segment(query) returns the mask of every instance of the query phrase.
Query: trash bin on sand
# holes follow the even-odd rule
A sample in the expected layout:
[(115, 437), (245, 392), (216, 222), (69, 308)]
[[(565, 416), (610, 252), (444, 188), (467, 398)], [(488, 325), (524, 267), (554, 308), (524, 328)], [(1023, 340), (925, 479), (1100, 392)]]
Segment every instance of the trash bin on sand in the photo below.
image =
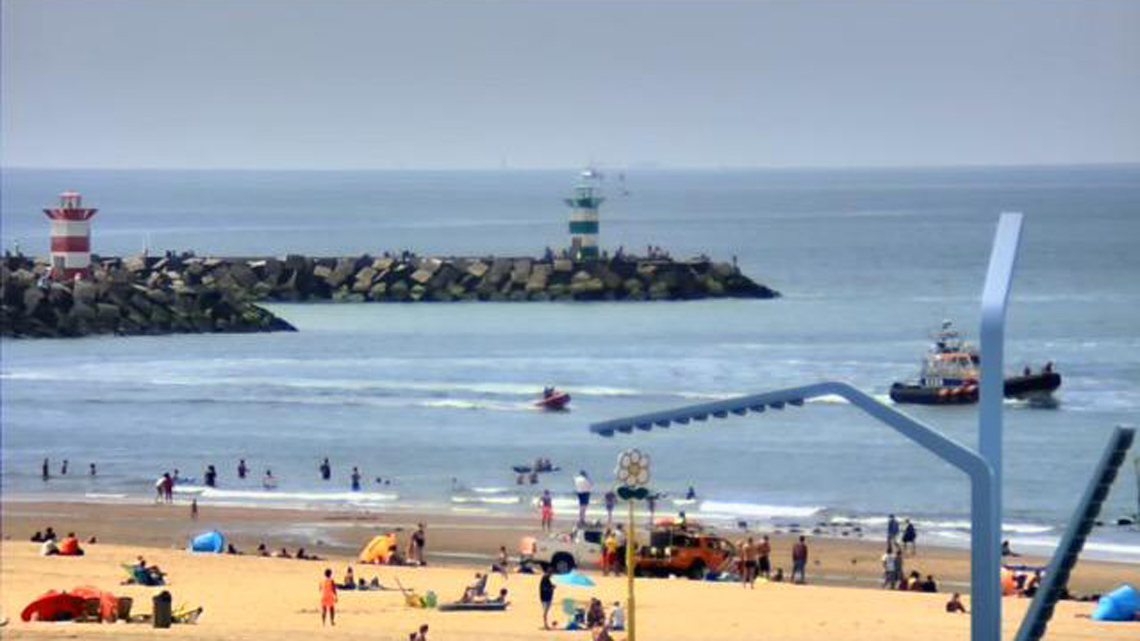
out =
[(169, 591), (165, 590), (153, 596), (153, 626), (156, 628), (170, 628), (172, 623), (172, 597)]

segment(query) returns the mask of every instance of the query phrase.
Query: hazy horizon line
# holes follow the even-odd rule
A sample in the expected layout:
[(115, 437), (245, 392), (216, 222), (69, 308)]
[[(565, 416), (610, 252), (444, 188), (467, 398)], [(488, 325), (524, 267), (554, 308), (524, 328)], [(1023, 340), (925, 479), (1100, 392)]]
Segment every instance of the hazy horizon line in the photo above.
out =
[(1123, 162), (1119, 161), (1062, 163), (998, 163), (842, 165), (728, 165), (718, 166), (696, 165), (674, 165), (643, 163), (624, 165), (593, 163), (577, 165), (538, 167), (473, 167), (469, 166), (429, 167), (418, 166), (398, 167), (210, 167), (186, 166), (138, 167), (76, 166), (0, 165), (0, 171), (182, 171), (205, 172), (211, 171), (240, 172), (466, 172), (575, 172), (587, 168), (618, 172), (692, 171), (850, 171), (1016, 169), (1081, 168), (1117, 168), (1140, 167), (1140, 160)]

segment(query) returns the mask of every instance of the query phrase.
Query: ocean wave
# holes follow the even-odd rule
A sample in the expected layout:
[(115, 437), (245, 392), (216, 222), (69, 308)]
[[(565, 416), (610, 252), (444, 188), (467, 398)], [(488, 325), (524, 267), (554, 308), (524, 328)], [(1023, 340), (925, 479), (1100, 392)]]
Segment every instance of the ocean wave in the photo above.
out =
[(733, 516), (764, 519), (783, 518), (807, 518), (818, 515), (823, 512), (825, 508), (821, 506), (795, 506), (760, 504), (706, 500), (700, 504), (700, 514), (705, 515), (714, 515), (721, 514)]
[(450, 499), (452, 503), (465, 504), (517, 504), (521, 502), (520, 496), (465, 496), (453, 495)]
[(399, 495), (394, 493), (356, 492), (284, 492), (276, 490), (227, 490), (202, 486), (184, 485), (174, 487), (174, 493), (200, 497), (204, 499), (232, 500), (279, 501), (358, 503), (391, 502), (399, 499)]

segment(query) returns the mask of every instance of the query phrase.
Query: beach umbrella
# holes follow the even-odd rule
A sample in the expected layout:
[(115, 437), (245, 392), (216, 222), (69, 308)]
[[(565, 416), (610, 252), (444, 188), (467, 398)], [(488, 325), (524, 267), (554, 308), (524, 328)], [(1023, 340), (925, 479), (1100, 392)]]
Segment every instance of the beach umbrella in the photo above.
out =
[(572, 571), (567, 573), (554, 575), (553, 582), (560, 585), (579, 587), (593, 587), (597, 584), (587, 576), (577, 571)]

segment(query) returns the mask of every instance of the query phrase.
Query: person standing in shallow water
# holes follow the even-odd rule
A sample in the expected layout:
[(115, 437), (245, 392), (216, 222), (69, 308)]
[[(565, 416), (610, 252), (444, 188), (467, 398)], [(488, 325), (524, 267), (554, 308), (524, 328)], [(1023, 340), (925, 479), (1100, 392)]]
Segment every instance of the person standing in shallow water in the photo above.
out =
[(69, 463), (68, 459), (64, 459), (61, 466), (61, 476), (67, 476)]
[(97, 474), (96, 464), (93, 461), (89, 466), (89, 475), (94, 478)]
[(237, 469), (238, 479), (245, 479), (248, 472), (248, 468), (244, 459), (240, 459)]
[(357, 467), (353, 467), (351, 478), (351, 489), (354, 491), (360, 491), (361, 487), (361, 482), (360, 484), (361, 477), (360, 473)]
[(321, 615), (322, 625), (325, 625), (327, 618), (330, 625), (335, 626), (335, 606), (338, 600), (336, 584), (332, 577), (332, 569), (326, 568), (324, 572), (324, 578), (320, 584), (319, 588), (319, 592), (321, 596)]
[(49, 461), (48, 457), (43, 460), (41, 471), (42, 480), (46, 482), (50, 479)]
[(323, 459), (323, 460), (319, 467), (319, 469), (322, 480), (328, 481), (331, 477), (331, 466), (327, 457)]

